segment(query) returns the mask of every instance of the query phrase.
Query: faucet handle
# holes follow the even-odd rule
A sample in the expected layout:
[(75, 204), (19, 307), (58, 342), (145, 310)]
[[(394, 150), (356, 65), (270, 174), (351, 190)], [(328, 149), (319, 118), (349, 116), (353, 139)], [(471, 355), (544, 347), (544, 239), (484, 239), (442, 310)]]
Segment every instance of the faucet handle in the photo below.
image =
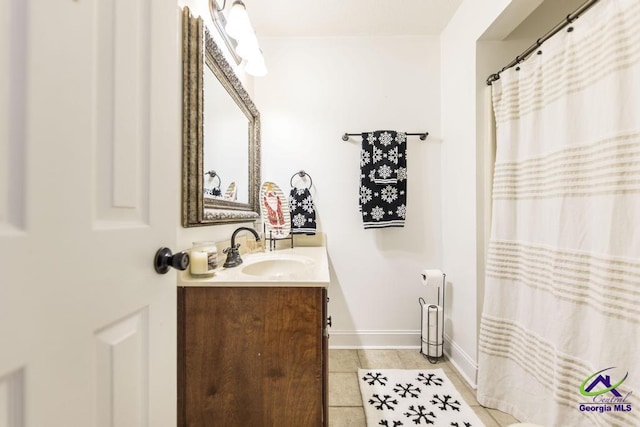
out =
[(237, 251), (241, 245), (238, 243), (231, 247), (225, 248), (223, 251), (224, 254), (227, 254), (228, 252)]

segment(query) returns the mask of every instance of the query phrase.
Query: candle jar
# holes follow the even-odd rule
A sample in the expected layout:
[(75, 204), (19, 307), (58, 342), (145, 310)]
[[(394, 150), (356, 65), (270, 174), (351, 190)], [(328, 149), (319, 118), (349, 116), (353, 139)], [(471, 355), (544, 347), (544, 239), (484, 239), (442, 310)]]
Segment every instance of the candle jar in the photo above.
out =
[(193, 245), (189, 253), (190, 257), (190, 272), (192, 276), (199, 277), (208, 277), (213, 276), (214, 271), (217, 267), (217, 251), (215, 243), (210, 241), (203, 241), (201, 242), (193, 242)]

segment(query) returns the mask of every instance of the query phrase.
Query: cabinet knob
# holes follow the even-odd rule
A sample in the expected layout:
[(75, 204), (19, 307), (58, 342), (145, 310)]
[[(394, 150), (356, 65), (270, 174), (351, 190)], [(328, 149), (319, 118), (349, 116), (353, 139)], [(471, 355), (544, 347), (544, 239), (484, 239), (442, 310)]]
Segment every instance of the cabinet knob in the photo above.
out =
[(327, 321), (327, 325), (330, 327), (332, 327), (332, 316), (328, 316)]
[(163, 247), (156, 252), (154, 259), (154, 265), (155, 271), (159, 274), (166, 274), (171, 267), (181, 270), (186, 270), (189, 265), (189, 255), (185, 252), (179, 252), (173, 255), (169, 248)]

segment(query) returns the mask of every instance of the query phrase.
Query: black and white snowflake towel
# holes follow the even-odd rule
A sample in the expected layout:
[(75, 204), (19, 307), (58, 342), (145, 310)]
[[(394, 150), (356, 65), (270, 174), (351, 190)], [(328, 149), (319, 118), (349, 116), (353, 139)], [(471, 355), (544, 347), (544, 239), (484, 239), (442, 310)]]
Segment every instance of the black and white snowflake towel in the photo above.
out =
[(360, 369), (358, 372), (360, 389), (368, 427), (384, 426), (391, 427), (415, 425), (431, 425), (435, 427), (485, 427), (482, 422), (466, 402), (450, 380), (446, 376), (442, 369), (415, 370), (387, 369), (382, 370), (372, 369)]
[(291, 234), (303, 234), (312, 235), (316, 234), (316, 217), (314, 204), (309, 188), (297, 188), (295, 187), (291, 189), (289, 199), (291, 222)]
[(406, 160), (407, 150), (405, 133), (387, 130), (362, 133), (360, 192), (359, 205), (365, 229), (374, 228), (403, 227), (406, 216), (407, 164)]
[(372, 160), (372, 165), (375, 171), (373, 175), (373, 182), (378, 185), (387, 184), (397, 184), (399, 161), (403, 156), (400, 152), (400, 144), (406, 142), (406, 134), (400, 132), (386, 131), (373, 133)]

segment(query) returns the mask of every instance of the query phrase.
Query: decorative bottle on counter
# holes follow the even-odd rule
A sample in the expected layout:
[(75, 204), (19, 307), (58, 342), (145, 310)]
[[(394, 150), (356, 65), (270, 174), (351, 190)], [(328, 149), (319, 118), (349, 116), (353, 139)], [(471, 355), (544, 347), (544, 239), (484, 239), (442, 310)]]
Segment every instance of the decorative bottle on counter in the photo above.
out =
[(193, 242), (193, 245), (190, 251), (190, 272), (192, 276), (199, 277), (209, 277), (213, 275), (214, 271), (217, 267), (217, 249), (215, 243), (210, 241), (204, 241), (200, 242)]

